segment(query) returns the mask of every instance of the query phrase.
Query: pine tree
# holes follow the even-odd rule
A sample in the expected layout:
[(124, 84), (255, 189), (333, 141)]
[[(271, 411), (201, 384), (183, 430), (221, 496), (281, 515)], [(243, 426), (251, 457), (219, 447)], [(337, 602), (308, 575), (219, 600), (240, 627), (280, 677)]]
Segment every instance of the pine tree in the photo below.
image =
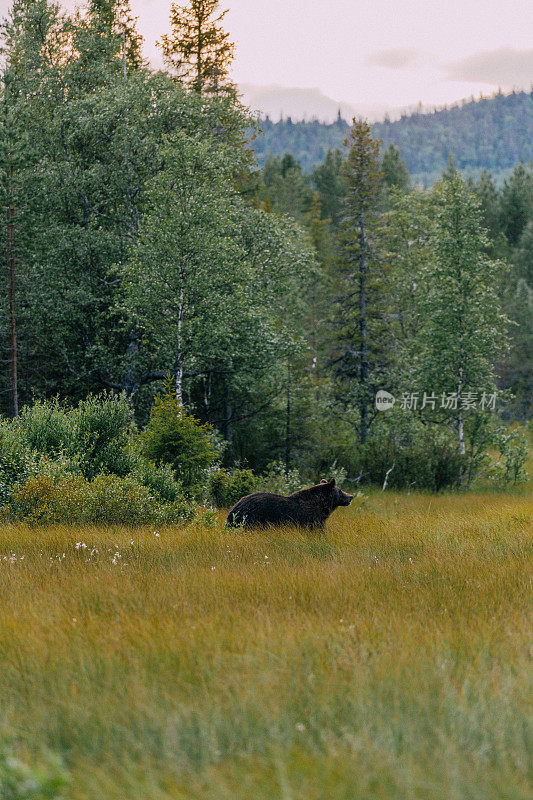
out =
[(401, 157), (399, 149), (392, 143), (387, 148), (384, 153), (381, 166), (381, 170), (383, 175), (383, 183), (387, 190), (394, 188), (405, 193), (409, 188), (410, 178), (409, 173), (405, 164)]
[(323, 214), (331, 219), (334, 226), (338, 227), (341, 218), (343, 202), (346, 190), (342, 172), (343, 160), (342, 152), (338, 149), (328, 149), (323, 163), (315, 167), (313, 171), (313, 181), (319, 194), (319, 198), (322, 205)]
[(90, 0), (88, 7), (88, 12), (87, 16), (96, 30), (101, 32), (109, 40), (114, 37), (115, 45), (121, 57), (123, 73), (127, 73), (128, 69), (140, 69), (144, 64), (141, 49), (143, 38), (136, 30), (136, 19), (132, 13), (129, 0)]
[(318, 267), (311, 283), (309, 300), (312, 364), (311, 369), (312, 379), (316, 386), (320, 355), (324, 355), (325, 349), (325, 326), (331, 304), (329, 273), (333, 254), (330, 230), (331, 220), (322, 218), (322, 206), (317, 192), (315, 192), (312, 201), (307, 222), (312, 244), (318, 263)]
[(229, 34), (224, 32), (220, 24), (228, 10), (218, 13), (219, 0), (189, 0), (187, 5), (173, 4), (171, 8), (171, 21), (172, 33), (161, 37), (161, 46), (166, 64), (176, 70), (179, 80), (198, 93), (228, 94), (235, 90), (229, 78), (229, 70), (234, 54), (234, 44), (229, 41)]
[(501, 222), (504, 233), (510, 246), (514, 247), (518, 244), (521, 235), (528, 221), (533, 215), (533, 174), (523, 164), (519, 164), (514, 170), (509, 179), (505, 181), (501, 195)]
[(378, 265), (378, 220), (377, 207), (382, 176), (379, 167), (380, 142), (372, 139), (370, 125), (365, 120), (355, 120), (346, 143), (350, 148), (344, 168), (346, 191), (344, 206), (342, 245), (345, 276), (344, 287), (344, 296), (341, 302), (341, 316), (343, 323), (339, 376), (351, 386), (351, 392), (360, 414), (359, 436), (361, 443), (365, 442), (370, 422), (369, 418), (375, 379), (380, 372), (380, 360), (378, 353), (380, 346), (380, 280)]
[(487, 170), (483, 170), (480, 175), (478, 180), (473, 187), (481, 203), (481, 208), (483, 216), (483, 221), (492, 239), (495, 240), (500, 234), (502, 230), (500, 216), (500, 200), (499, 193), (492, 175)]

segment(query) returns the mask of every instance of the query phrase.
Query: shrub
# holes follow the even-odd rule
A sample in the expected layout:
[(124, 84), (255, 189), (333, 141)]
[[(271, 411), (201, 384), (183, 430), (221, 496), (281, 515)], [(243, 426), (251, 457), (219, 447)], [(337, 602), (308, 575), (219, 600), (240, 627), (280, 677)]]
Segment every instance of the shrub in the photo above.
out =
[(46, 475), (31, 476), (23, 485), (15, 489), (8, 505), (4, 510), (4, 517), (33, 523), (66, 522), (79, 524), (118, 523), (125, 524), (160, 523), (179, 523), (192, 519), (197, 511), (183, 496), (170, 502), (162, 501), (131, 475), (124, 477), (108, 474), (101, 474), (89, 481), (79, 474), (57, 481)]
[(101, 475), (115, 475), (124, 479), (128, 476), (138, 488), (145, 487), (156, 502), (183, 502), (183, 491), (170, 466), (165, 464), (157, 465), (145, 458), (140, 451), (139, 440), (133, 434), (130, 407), (124, 395), (116, 396), (105, 394), (98, 397), (90, 397), (73, 409), (61, 405), (57, 400), (37, 402), (31, 407), (25, 407), (17, 420), (0, 422), (0, 507), (9, 503), (15, 491), (24, 490), (19, 498), (23, 504), (32, 502), (29, 495), (33, 491), (39, 496), (46, 486), (61, 483), (63, 487), (74, 487), (73, 476), (81, 476), (87, 482)]
[(353, 477), (362, 476), (362, 482), (383, 485), (386, 474), (390, 469), (387, 484), (390, 488), (406, 488), (411, 486), (417, 489), (428, 489), (434, 491), (460, 485), (462, 477), (466, 470), (467, 458), (460, 454), (457, 443), (453, 440), (450, 431), (444, 426), (425, 425), (418, 420), (400, 413), (388, 412), (375, 422), (364, 445), (359, 446), (356, 459), (349, 467)]
[(12, 423), (3, 420), (0, 424), (0, 504), (6, 503), (14, 486), (17, 482), (26, 480), (34, 471), (36, 458), (14, 429)]
[(132, 473), (141, 485), (147, 488), (157, 497), (165, 501), (172, 502), (183, 497), (183, 490), (180, 482), (176, 480), (172, 468), (166, 464), (157, 465), (145, 458), (139, 454), (133, 454), (130, 456)]
[(258, 481), (260, 490), (286, 495), (299, 490), (303, 485), (303, 479), (297, 469), (286, 471), (284, 463), (280, 461), (276, 461), (269, 464), (265, 473), (259, 477)]
[(88, 480), (103, 471), (125, 476), (130, 469), (127, 448), (132, 423), (132, 412), (126, 396), (105, 393), (99, 396), (91, 396), (78, 404), (77, 408), (69, 408), (60, 404), (57, 399), (50, 401), (39, 401), (23, 409), (19, 417), (6, 425), (11, 428), (20, 448), (43, 454), (54, 459), (60, 455), (72, 462), (72, 471), (80, 471)]
[(130, 431), (133, 425), (132, 410), (125, 395), (103, 394), (99, 396), (91, 396), (82, 402), (71, 412), (73, 433), (71, 443), (72, 455), (79, 457), (81, 473), (89, 479), (104, 471), (123, 476), (130, 470), (127, 448)]
[(147, 458), (157, 463), (170, 465), (185, 488), (191, 490), (201, 479), (205, 471), (216, 461), (218, 456), (214, 441), (214, 431), (208, 424), (203, 425), (192, 416), (185, 413), (183, 407), (169, 390), (165, 395), (156, 398), (150, 416), (150, 420), (139, 438), (143, 455)]
[(516, 486), (527, 481), (528, 474), (525, 468), (529, 453), (528, 441), (526, 432), (517, 428), (509, 430), (502, 427), (498, 432), (497, 442), (499, 451), (499, 458), (490, 465), (488, 472), (490, 479), (500, 486), (506, 487), (510, 485)]
[(218, 470), (209, 477), (208, 490), (209, 497), (217, 507), (227, 508), (233, 506), (238, 500), (247, 495), (252, 493), (256, 488), (258, 480), (251, 470), (244, 470), (240, 469), (232, 472), (231, 473), (225, 470)]
[(52, 457), (57, 455), (61, 452), (68, 452), (72, 450), (73, 438), (73, 424), (72, 411), (60, 404), (56, 398), (50, 401), (37, 401), (31, 406), (25, 406), (22, 410), (20, 415), (12, 424), (19, 433), (22, 440), (30, 450), (46, 454)]

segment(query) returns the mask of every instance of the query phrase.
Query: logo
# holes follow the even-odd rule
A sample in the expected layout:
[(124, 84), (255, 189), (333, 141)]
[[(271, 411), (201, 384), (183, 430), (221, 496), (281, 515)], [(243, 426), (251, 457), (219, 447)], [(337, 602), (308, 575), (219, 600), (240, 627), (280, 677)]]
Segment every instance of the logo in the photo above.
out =
[(379, 390), (376, 395), (375, 400), (375, 405), (377, 410), (382, 411), (386, 411), (391, 409), (394, 405), (395, 401), (395, 397), (387, 391), (383, 390)]

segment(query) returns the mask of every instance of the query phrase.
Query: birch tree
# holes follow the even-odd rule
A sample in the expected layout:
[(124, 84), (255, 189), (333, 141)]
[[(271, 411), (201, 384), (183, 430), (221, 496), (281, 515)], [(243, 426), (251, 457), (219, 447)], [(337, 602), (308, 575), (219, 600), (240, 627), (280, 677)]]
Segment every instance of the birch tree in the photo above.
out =
[(440, 182), (434, 190), (436, 209), (435, 225), (430, 241), (430, 257), (420, 270), (422, 289), (418, 296), (422, 324), (409, 346), (419, 390), (435, 397), (436, 411), (456, 424), (460, 453), (465, 454), (465, 415), (468, 409), (473, 409), (473, 394), (479, 400), (492, 394), (496, 386), (495, 367), (506, 345), (506, 319), (500, 307), (498, 288), (501, 266), (486, 256), (488, 243), (482, 226), (479, 202), (456, 171)]
[[(208, 375), (223, 385), (225, 396), (236, 383), (238, 374), (248, 385), (257, 379), (257, 373), (267, 371), (279, 354), (286, 352), (286, 339), (281, 321), (283, 307), (290, 314), (291, 303), (290, 290), (297, 290), (292, 278), (305, 270), (303, 263), (310, 256), (306, 249), (283, 223), (247, 206), (233, 189), (231, 156), (226, 152), (217, 152), (212, 145), (183, 134), (174, 134), (165, 153), (166, 168), (153, 181), (137, 243), (132, 247), (129, 259), (119, 267), (122, 300), (119, 308), (127, 325), (136, 325), (140, 339), (140, 359), (145, 370), (156, 376), (172, 373), (177, 399), (183, 403), (185, 384)], [(225, 405), (232, 405), (226, 396)]]

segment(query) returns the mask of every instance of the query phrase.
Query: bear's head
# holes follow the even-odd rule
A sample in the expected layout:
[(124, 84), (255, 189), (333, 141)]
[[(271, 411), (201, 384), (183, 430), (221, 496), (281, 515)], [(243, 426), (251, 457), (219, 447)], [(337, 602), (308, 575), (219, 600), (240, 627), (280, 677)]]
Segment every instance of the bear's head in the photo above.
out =
[(328, 482), (326, 479), (322, 479), (319, 485), (323, 487), (328, 492), (330, 501), (330, 507), (332, 510), (340, 506), (348, 506), (353, 499), (353, 495), (350, 495), (342, 491), (336, 484), (335, 477)]

